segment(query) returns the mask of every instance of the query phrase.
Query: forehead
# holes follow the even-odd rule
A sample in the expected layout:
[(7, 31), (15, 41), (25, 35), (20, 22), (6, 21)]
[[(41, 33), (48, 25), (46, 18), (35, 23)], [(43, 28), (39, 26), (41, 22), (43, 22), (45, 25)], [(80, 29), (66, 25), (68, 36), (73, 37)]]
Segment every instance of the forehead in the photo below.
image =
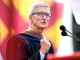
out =
[(40, 6), (42, 7), (37, 7), (36, 13), (37, 12), (39, 12), (50, 13), (50, 11), (48, 7), (44, 7)]

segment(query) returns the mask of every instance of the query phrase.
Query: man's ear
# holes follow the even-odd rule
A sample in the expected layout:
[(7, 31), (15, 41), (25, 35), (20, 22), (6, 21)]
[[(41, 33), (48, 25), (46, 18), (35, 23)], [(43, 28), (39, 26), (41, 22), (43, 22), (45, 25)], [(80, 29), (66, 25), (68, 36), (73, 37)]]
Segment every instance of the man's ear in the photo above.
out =
[(29, 15), (29, 19), (31, 23), (32, 21), (32, 15)]

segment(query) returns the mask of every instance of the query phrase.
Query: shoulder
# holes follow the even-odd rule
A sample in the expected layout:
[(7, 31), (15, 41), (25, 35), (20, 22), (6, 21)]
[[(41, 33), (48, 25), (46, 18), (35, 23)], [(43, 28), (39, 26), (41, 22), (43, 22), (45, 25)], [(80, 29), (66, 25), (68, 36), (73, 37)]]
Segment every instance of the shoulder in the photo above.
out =
[(26, 38), (20, 35), (22, 33), (18, 34), (9, 39), (8, 44), (25, 44), (29, 42), (26, 42)]

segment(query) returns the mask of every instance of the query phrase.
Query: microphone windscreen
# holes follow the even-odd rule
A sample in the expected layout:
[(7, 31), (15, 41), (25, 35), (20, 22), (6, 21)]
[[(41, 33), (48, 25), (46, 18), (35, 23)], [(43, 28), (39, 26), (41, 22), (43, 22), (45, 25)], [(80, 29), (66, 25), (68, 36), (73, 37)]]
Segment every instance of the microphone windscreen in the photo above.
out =
[(66, 30), (66, 29), (64, 25), (61, 25), (60, 28), (60, 30)]
[(61, 33), (62, 36), (68, 36), (67, 32), (63, 30)]

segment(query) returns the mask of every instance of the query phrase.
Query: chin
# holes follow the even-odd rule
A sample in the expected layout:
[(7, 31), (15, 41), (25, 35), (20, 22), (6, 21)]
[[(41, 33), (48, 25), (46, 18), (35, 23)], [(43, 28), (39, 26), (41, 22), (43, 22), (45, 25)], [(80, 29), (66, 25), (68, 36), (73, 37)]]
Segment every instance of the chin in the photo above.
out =
[(42, 29), (48, 28), (46, 27), (49, 25), (46, 24), (41, 24), (37, 26)]
[(47, 26), (40, 26), (41, 29), (43, 29), (47, 28)]

